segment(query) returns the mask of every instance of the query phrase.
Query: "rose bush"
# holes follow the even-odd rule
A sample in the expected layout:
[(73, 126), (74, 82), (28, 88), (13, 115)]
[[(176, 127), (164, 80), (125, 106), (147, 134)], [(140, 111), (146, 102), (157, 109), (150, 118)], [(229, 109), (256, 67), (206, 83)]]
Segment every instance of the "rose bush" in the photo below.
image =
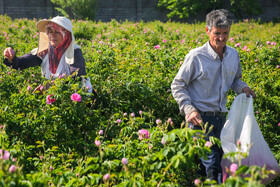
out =
[[(170, 85), (189, 50), (202, 45), (208, 38), (204, 32), (205, 23), (198, 24), (162, 23), (157, 21), (145, 23), (119, 22), (113, 20), (107, 23), (77, 20), (73, 20), (75, 38), (81, 47), (86, 60), (87, 74), (97, 95), (89, 94), (87, 88), (78, 80), (63, 76), (52, 82), (42, 78), (39, 67), (22, 70), (12, 70), (1, 63), (0, 82), (0, 145), (2, 149), (8, 151), (10, 155), (8, 160), (0, 159), (1, 170), (0, 176), (4, 185), (25, 185), (42, 186), (50, 185), (57, 186), (98, 186), (102, 185), (181, 186), (201, 185), (205, 181), (196, 175), (196, 158), (204, 156), (210, 151), (209, 147), (220, 141), (213, 139), (209, 142), (205, 141), (201, 132), (185, 128), (184, 118), (179, 114), (178, 106), (171, 94)], [(280, 85), (279, 74), (280, 56), (279, 49), (280, 39), (279, 35), (280, 25), (271, 23), (261, 23), (254, 21), (244, 21), (233, 24), (228, 45), (238, 49), (243, 70), (243, 78), (256, 92), (258, 97), (254, 102), (255, 115), (264, 136), (277, 160), (280, 161), (279, 133), (280, 105), (279, 92)], [(0, 44), (1, 48), (13, 47), (17, 56), (28, 53), (37, 46), (38, 34), (35, 24), (38, 20), (17, 19), (13, 20), (6, 16), (0, 16)], [(234, 172), (228, 172), (230, 176), (225, 183), (232, 186), (237, 180), (244, 185), (260, 186), (261, 176), (256, 174), (254, 179), (242, 178), (242, 172), (264, 173), (263, 168), (240, 166)], [(42, 95), (31, 92), (40, 85), (51, 85), (49, 89), (42, 89)], [(236, 94), (230, 92), (228, 98), (228, 108)], [(274, 186), (280, 182), (278, 178), (267, 186)]]

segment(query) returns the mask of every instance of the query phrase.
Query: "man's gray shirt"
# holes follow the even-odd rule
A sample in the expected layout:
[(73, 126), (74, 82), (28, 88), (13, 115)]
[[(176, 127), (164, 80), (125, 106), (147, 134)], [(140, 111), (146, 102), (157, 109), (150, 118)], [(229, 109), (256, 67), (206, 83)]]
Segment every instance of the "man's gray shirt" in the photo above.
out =
[(226, 104), (227, 100), (227, 92), (231, 87), (237, 94), (241, 93), (243, 88), (248, 87), (246, 83), (241, 81), (242, 73), (238, 51), (232, 47), (226, 46), (222, 62), (217, 54), (208, 42), (200, 47), (192, 50), (186, 55), (184, 62), (173, 81), (171, 87), (173, 96), (179, 105), (180, 112), (187, 116), (192, 112), (198, 110), (204, 112), (227, 112)]

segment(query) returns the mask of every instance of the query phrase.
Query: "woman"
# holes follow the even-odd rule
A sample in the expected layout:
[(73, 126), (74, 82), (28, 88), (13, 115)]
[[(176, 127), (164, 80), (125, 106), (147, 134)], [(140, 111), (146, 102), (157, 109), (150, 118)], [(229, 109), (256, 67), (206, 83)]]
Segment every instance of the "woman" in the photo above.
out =
[[(74, 38), (71, 21), (64, 17), (58, 16), (48, 20), (42, 20), (38, 22), (36, 26), (40, 32), (39, 37), (39, 41), (38, 48), (32, 50), (31, 52), (20, 57), (16, 57), (14, 50), (10, 47), (4, 50), (4, 58), (5, 56), (4, 65), (10, 66), (14, 69), (23, 69), (36, 66), (41, 66), (42, 75), (49, 79), (54, 79), (58, 77), (63, 74), (67, 75), (71, 75), (77, 71), (77, 76), (86, 75), (85, 64), (85, 60), (81, 51), (80, 46), (76, 45)], [(88, 77), (85, 82), (85, 86), (89, 88), (89, 92), (92, 93), (92, 86)]]

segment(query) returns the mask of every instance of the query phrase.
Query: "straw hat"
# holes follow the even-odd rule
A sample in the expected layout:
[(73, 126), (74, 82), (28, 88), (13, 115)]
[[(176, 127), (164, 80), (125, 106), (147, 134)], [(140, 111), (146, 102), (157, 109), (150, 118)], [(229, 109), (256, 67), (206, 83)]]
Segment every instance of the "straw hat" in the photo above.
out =
[(41, 53), (39, 52), (43, 51), (48, 48), (49, 44), (49, 40), (47, 35), (46, 32), (46, 25), (51, 22), (55, 23), (59, 25), (64, 28), (70, 32), (72, 37), (72, 41), (65, 53), (65, 59), (68, 64), (73, 64), (74, 62), (74, 52), (75, 42), (73, 32), (73, 27), (71, 21), (65, 17), (59, 16), (57, 16), (49, 20), (42, 20), (38, 22), (37, 23), (36, 25), (38, 30), (40, 31), (38, 49), (36, 50), (36, 54)]

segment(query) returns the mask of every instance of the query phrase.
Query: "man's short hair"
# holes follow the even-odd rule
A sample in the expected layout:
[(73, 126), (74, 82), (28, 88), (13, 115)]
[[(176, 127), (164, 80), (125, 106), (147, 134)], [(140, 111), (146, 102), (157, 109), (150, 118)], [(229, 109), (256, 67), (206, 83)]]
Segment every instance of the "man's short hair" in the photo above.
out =
[(218, 28), (230, 28), (232, 23), (232, 18), (229, 11), (224, 9), (219, 9), (217, 10), (213, 10), (209, 13), (207, 14), (206, 19), (207, 27), (210, 32), (213, 27)]

